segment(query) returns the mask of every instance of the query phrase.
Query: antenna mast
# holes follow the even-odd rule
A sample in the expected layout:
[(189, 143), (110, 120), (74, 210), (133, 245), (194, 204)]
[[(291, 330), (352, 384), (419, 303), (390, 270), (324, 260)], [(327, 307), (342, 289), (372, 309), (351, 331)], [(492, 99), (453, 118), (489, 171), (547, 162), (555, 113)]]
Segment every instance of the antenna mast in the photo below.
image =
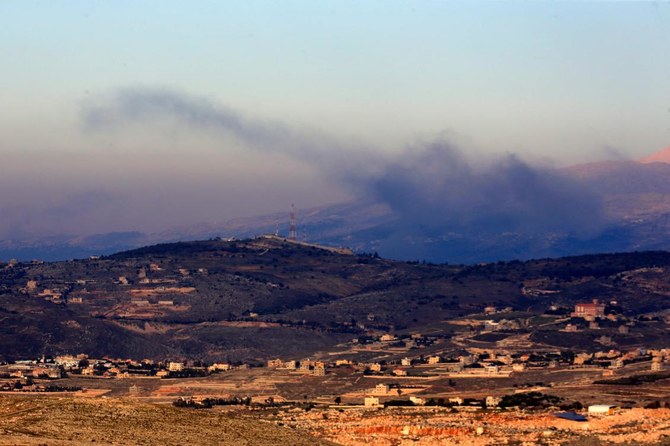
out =
[(296, 214), (295, 205), (291, 204), (290, 218), (289, 237), (288, 235), (289, 240), (296, 241), (297, 239), (297, 233)]

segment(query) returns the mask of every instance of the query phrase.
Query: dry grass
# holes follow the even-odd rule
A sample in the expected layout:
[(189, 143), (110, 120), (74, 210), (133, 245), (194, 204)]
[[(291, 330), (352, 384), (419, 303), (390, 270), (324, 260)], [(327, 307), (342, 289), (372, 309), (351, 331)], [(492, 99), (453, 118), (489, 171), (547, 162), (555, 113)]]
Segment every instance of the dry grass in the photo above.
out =
[(331, 443), (318, 440), (303, 433), (260, 421), (241, 419), (219, 411), (180, 409), (165, 405), (154, 405), (127, 399), (100, 399), (90, 400), (56, 397), (40, 397), (0, 396), (0, 445), (116, 445), (120, 444), (151, 445), (180, 445), (187, 444), (210, 445), (327, 445)]

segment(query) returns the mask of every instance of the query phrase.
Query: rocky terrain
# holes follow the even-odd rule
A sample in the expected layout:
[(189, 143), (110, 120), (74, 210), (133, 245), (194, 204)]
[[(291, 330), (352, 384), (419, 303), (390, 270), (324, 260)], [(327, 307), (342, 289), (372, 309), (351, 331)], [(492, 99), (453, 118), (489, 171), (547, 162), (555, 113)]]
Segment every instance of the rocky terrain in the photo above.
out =
[(308, 413), (296, 418), (295, 425), (305, 429), (320, 437), (330, 439), (340, 444), (351, 446), (365, 446), (372, 441), (375, 445), (388, 446), (414, 445), (421, 446), (454, 445), (487, 446), (507, 444), (512, 445), (569, 445), (573, 446), (620, 445), (670, 445), (670, 409), (654, 410), (637, 409), (621, 411), (612, 416), (591, 418), (586, 422), (576, 422), (558, 418), (551, 413), (505, 412), (473, 413), (452, 413), (444, 410), (423, 408), (415, 410), (400, 410), (382, 413), (371, 411), (365, 413), (328, 411), (324, 422), (324, 414)]

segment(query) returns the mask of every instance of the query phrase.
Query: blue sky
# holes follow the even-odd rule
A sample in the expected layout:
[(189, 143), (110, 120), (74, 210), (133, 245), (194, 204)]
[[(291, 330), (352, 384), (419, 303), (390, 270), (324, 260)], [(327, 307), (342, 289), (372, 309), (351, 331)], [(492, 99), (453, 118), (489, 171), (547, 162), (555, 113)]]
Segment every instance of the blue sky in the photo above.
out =
[[(530, 159), (548, 159), (559, 165), (615, 157), (638, 158), (670, 144), (670, 6), (669, 2), (291, 1), (59, 1), (5, 0), (0, 5), (0, 154), (6, 160), (0, 166), (5, 195), (0, 195), (0, 211), (31, 216), (18, 218), (5, 233), (33, 225), (46, 208), (61, 209), (72, 196), (107, 196), (130, 205), (122, 222), (109, 218), (121, 204), (79, 216), (84, 225), (63, 218), (57, 229), (90, 232), (105, 225), (150, 230), (166, 225), (227, 218), (283, 209), (293, 200), (306, 206), (343, 199), (350, 193), (328, 179), (318, 169), (288, 155), (267, 150), (246, 150), (244, 142), (232, 141), (202, 128), (159, 129), (153, 124), (108, 132), (90, 132), (81, 124), (82, 108), (104, 102), (119, 89), (157, 89), (212, 102), (258, 122), (273, 122), (312, 135), (319, 134), (384, 153), (399, 153), (409, 144), (444, 136), (467, 150), (481, 155), (514, 152)], [(190, 204), (188, 215), (161, 211), (174, 196)], [(13, 189), (19, 176), (34, 179), (31, 194)], [(214, 212), (194, 198), (221, 199), (222, 207)], [(26, 201), (35, 202), (33, 211), (26, 210)], [(145, 191), (140, 201), (132, 191)]]

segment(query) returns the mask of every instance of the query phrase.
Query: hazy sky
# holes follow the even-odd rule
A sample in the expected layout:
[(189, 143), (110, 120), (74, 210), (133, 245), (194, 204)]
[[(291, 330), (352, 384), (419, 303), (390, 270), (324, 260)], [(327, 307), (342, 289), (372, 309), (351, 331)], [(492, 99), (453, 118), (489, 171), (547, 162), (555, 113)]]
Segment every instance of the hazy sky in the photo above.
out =
[(183, 224), (286, 210), (292, 201), (303, 207), (341, 200), (358, 193), (346, 173), (351, 167), (363, 176), (407, 149), (438, 138), (446, 139), (469, 154), (516, 153), (528, 160), (550, 160), (558, 165), (615, 157), (636, 158), (670, 145), (670, 3), (662, 2), (301, 1), (60, 1), (2, 0), (0, 10), (0, 237), (68, 232), (89, 233), (117, 230), (155, 231)]

